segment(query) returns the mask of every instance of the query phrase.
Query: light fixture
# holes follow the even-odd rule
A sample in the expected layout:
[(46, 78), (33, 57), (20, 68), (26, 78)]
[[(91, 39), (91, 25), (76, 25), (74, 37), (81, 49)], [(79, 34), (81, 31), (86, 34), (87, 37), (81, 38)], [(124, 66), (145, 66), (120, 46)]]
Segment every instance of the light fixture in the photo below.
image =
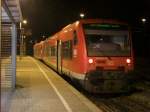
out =
[(142, 18), (141, 21), (144, 23), (147, 21), (146, 18)]
[(85, 14), (84, 13), (80, 13), (80, 17), (83, 18), (85, 17)]
[(23, 24), (27, 24), (27, 20), (23, 20)]

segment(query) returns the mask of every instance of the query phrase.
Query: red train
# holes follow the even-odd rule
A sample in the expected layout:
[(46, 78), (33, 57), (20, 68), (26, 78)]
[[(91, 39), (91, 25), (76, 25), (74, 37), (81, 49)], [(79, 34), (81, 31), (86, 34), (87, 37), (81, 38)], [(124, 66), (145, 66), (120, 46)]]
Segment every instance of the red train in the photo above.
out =
[(77, 80), (87, 91), (97, 93), (103, 93), (121, 92), (126, 90), (127, 86), (127, 81), (128, 73), (133, 70), (134, 66), (133, 59), (133, 54), (131, 38), (131, 32), (128, 24), (121, 22), (113, 20), (97, 19), (85, 19), (74, 22), (76, 23), (70, 24), (54, 35), (43, 41), (34, 45), (34, 56), (39, 59), (41, 59), (50, 66), (56, 70), (61, 74), (64, 74), (70, 77), (74, 80)]

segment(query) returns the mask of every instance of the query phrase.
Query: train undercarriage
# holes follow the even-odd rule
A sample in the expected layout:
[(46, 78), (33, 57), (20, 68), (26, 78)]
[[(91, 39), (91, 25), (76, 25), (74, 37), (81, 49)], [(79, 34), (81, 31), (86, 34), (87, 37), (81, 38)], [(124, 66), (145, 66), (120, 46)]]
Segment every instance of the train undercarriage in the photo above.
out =
[(126, 92), (130, 90), (130, 83), (129, 79), (126, 74), (122, 71), (109, 71), (111, 70), (105, 71), (99, 71), (95, 70), (97, 71), (91, 71), (88, 73), (87, 73), (85, 78), (84, 81), (80, 81), (80, 82), (84, 89), (88, 91), (88, 92), (95, 93), (117, 93)]

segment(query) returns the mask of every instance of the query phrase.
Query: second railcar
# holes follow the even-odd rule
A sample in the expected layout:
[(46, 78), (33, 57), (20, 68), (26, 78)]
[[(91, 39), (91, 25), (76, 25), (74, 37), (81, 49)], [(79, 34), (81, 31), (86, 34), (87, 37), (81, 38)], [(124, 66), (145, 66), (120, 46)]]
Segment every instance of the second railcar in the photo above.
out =
[(41, 43), (37, 43), (33, 46), (34, 56), (36, 58), (42, 60), (44, 52), (44, 44), (45, 46), (44, 41), (39, 42)]

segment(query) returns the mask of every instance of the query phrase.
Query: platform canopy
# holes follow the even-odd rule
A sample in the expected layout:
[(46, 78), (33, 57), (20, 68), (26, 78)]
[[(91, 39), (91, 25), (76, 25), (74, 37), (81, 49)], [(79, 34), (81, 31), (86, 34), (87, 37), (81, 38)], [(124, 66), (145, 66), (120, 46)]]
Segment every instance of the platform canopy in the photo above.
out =
[(9, 22), (16, 23), (22, 21), (22, 15), (21, 11), (20, 4), (19, 0), (2, 0), (2, 8), (1, 6), (2, 10), (1, 8), (2, 14), (1, 13), (2, 17), (0, 18), (2, 18), (2, 22)]

